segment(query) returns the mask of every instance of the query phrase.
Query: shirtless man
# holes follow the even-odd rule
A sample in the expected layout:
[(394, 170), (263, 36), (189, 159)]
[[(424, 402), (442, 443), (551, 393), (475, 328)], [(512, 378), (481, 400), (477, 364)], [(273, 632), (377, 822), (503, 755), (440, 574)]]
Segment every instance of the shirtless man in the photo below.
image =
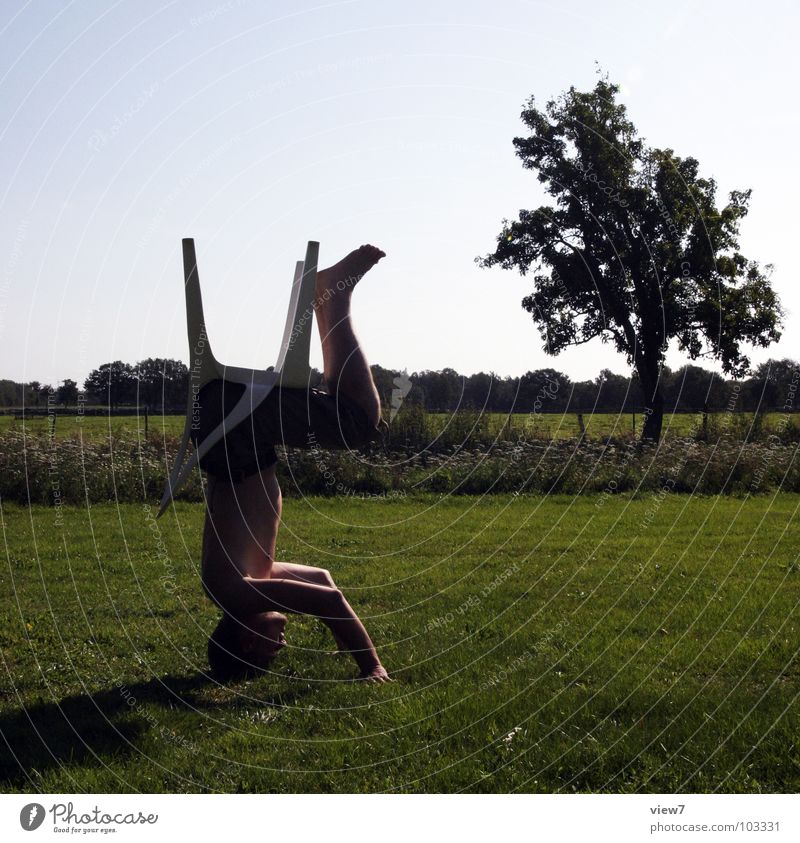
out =
[[(351, 293), (359, 280), (385, 253), (367, 244), (347, 255), (340, 263), (318, 272), (313, 306), (322, 344), (324, 390), (276, 387), (248, 419), (230, 431), (200, 462), (208, 474), (201, 574), (205, 592), (224, 612), (209, 642), (208, 652), (213, 674), (224, 680), (265, 671), (286, 643), (284, 632), (287, 620), (283, 612), (313, 615), (328, 626), (340, 650), (349, 653), (358, 664), (361, 679), (380, 682), (390, 681), (368, 633), (326, 569), (275, 561), (276, 540), (281, 516), (282, 498), (276, 474), (277, 455), (273, 445), (340, 448), (357, 447), (376, 438), (384, 425), (378, 394), (366, 359), (353, 330), (350, 314)], [(197, 440), (202, 440), (238, 399), (243, 387), (219, 380), (206, 385), (200, 392), (201, 417)]]

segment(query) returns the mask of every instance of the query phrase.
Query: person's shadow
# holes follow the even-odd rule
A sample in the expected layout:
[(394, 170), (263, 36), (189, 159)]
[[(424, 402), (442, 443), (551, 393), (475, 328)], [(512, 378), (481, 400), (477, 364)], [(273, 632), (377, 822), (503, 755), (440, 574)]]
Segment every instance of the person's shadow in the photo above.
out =
[[(111, 760), (117, 761), (141, 754), (138, 745), (148, 732), (169, 732), (175, 710), (205, 711), (214, 719), (213, 709), (229, 709), (253, 704), (252, 696), (217, 703), (200, 692), (207, 687), (218, 685), (207, 674), (199, 673), (192, 676), (167, 675), (144, 682), (118, 686), (92, 694), (76, 695), (57, 701), (37, 703), (0, 714), (0, 792), (38, 789), (29, 773), (41, 774), (53, 768), (61, 768), (66, 775), (63, 790), (70, 791), (70, 767), (88, 764), (95, 765), (99, 771)], [(307, 693), (307, 688), (277, 697), (258, 701), (264, 707), (285, 706)], [(192, 735), (184, 736), (175, 733), (171, 738), (177, 747), (192, 744)], [(150, 712), (152, 703), (164, 709), (163, 716), (154, 717)], [(140, 704), (149, 704), (145, 711)]]

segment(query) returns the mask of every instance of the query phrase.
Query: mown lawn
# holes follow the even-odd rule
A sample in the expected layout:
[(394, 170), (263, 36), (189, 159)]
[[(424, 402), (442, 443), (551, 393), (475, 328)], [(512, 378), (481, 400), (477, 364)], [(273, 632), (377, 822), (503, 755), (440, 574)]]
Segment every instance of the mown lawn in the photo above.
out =
[(798, 494), (748, 498), (678, 496), (629, 498), (510, 496), (376, 500), (313, 498), (286, 500), (278, 557), (328, 567), (362, 616), (396, 682), (376, 687), (342, 681), (355, 674), (350, 660), (329, 655), (325, 629), (311, 619), (290, 620), (287, 649), (267, 677), (222, 688), (205, 675), (205, 640), (218, 615), (202, 595), (196, 571), (203, 511), (200, 504), (178, 504), (156, 527), (142, 504), (55, 510), (2, 505), (3, 551), (0, 639), (3, 660), (0, 706), (0, 790), (53, 792), (182, 791), (620, 792), (649, 791), (796, 792), (800, 787), (798, 648), (800, 644)]

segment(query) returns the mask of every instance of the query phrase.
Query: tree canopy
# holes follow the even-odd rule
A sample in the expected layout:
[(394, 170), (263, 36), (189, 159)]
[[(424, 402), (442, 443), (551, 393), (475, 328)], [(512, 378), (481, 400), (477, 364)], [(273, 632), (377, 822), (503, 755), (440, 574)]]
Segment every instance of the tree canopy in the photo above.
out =
[(91, 372), (84, 382), (84, 388), (92, 400), (115, 408), (122, 404), (136, 404), (140, 406), (181, 408), (185, 407), (188, 384), (188, 369), (182, 361), (162, 358), (148, 358), (133, 365), (119, 361), (104, 364)]
[(724, 372), (740, 378), (751, 365), (742, 344), (765, 347), (780, 338), (782, 310), (770, 279), (772, 266), (763, 267), (739, 253), (739, 224), (747, 214), (750, 190), (733, 190), (724, 206), (718, 208), (716, 180), (701, 176), (697, 159), (678, 156), (673, 150), (648, 147), (628, 117), (625, 105), (618, 101), (620, 87), (601, 77), (592, 91), (580, 92), (573, 87), (540, 109), (532, 97), (520, 115), (530, 134), (512, 141), (524, 168), (533, 170), (555, 203), (520, 212), (517, 221), (504, 220), (495, 251), (476, 261), (483, 267), (499, 266), (533, 274), (533, 289), (521, 304), (531, 314), (549, 354), (599, 338), (614, 345), (635, 368), (644, 395), (647, 417), (643, 436), (658, 439), (661, 429), (663, 397), (659, 376), (670, 340), (693, 360), (705, 355), (719, 360)]

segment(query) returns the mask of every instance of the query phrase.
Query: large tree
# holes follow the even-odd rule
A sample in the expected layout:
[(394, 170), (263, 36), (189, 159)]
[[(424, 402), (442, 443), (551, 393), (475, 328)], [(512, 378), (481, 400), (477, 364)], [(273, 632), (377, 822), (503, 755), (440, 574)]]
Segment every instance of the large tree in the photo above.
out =
[(476, 261), (485, 268), (495, 265), (533, 275), (533, 291), (521, 302), (539, 329), (547, 353), (555, 355), (567, 347), (599, 339), (612, 342), (636, 369), (645, 404), (644, 438), (659, 440), (664, 407), (660, 371), (671, 339), (692, 359), (707, 355), (720, 361), (724, 372), (740, 377), (750, 366), (742, 347), (744, 343), (765, 347), (780, 337), (781, 307), (770, 282), (771, 266), (763, 268), (738, 252), (739, 223), (747, 213), (750, 191), (732, 191), (725, 207), (717, 207), (715, 180), (699, 176), (699, 163), (692, 157), (681, 158), (670, 149), (648, 148), (628, 118), (625, 106), (618, 101), (619, 86), (601, 77), (592, 91), (582, 93), (572, 88), (540, 110), (532, 97), (520, 115), (530, 134), (512, 141), (525, 169), (533, 169), (555, 204), (520, 211), (518, 221), (505, 221), (494, 252)]
[(57, 393), (57, 401), (65, 407), (71, 404), (76, 404), (79, 392), (77, 382), (71, 379), (64, 379), (58, 388)]
[(136, 404), (151, 407), (181, 407), (185, 406), (188, 387), (188, 369), (182, 361), (162, 358), (148, 358), (137, 363), (132, 373), (136, 381)]
[(765, 410), (769, 409), (789, 411), (795, 410), (800, 402), (800, 362), (787, 358), (779, 360), (772, 359), (760, 364), (753, 373), (753, 377), (746, 385), (746, 391), (754, 409)]
[(130, 365), (121, 361), (116, 361), (104, 364), (91, 372), (84, 382), (84, 389), (91, 396), (92, 400), (98, 403), (104, 403), (111, 408), (115, 408), (122, 403), (130, 403), (134, 401), (136, 396), (136, 381), (133, 369)]

